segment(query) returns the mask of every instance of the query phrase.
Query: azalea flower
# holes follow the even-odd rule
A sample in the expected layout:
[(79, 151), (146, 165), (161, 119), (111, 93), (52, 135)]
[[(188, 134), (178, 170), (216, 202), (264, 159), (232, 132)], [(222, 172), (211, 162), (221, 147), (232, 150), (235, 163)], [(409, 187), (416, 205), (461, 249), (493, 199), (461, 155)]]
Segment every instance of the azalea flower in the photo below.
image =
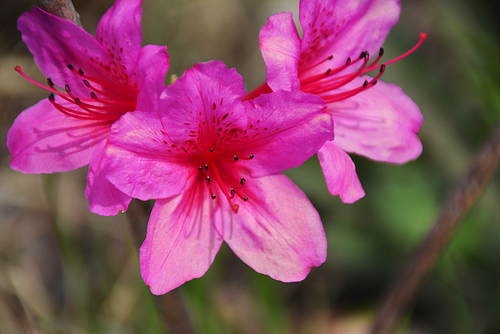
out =
[[(384, 52), (381, 46), (392, 26), (397, 22), (400, 11), (400, 0), (341, 1), (337, 0), (300, 0), (299, 18), (303, 31), (303, 38), (299, 37), (291, 12), (272, 15), (260, 33), (260, 46), (267, 68), (267, 82), (248, 94), (244, 99), (250, 99), (261, 94), (280, 89), (299, 90), (320, 96), (327, 104), (327, 111), (334, 117), (335, 139), (327, 142), (317, 153), (324, 173), (329, 191), (334, 195), (339, 195), (344, 202), (351, 203), (364, 196), (364, 191), (357, 176), (354, 163), (346, 152), (359, 154), (374, 160), (400, 164), (416, 158), (421, 154), (422, 145), (417, 135), (424, 119), (417, 105), (396, 85), (384, 83), (379, 80), (387, 65), (405, 57), (416, 49), (426, 37), (426, 33), (421, 33), (419, 43), (408, 52), (383, 64), (379, 63)], [(374, 78), (363, 74), (375, 70), (379, 71)], [(370, 61), (371, 55), (377, 55), (376, 60)]]
[[(41, 71), (48, 77), (46, 86), (31, 80), (18, 65), (15, 70), (32, 83), (50, 92), (49, 97), (22, 112), (17, 118), (8, 133), (7, 144), (12, 156), (10, 165), (13, 169), (28, 173), (48, 173), (72, 170), (90, 164), (86, 194), (93, 212), (105, 215), (112, 215), (127, 208), (131, 198), (119, 191), (107, 181), (101, 172), (106, 164), (104, 145), (112, 124), (127, 112), (139, 109), (144, 111), (153, 110), (151, 97), (159, 94), (164, 87), (164, 77), (167, 70), (169, 57), (164, 46), (149, 45), (141, 47), (141, 0), (118, 0), (100, 20), (95, 38), (73, 23), (55, 16), (35, 7), (21, 16), (18, 21), (18, 29)], [(141, 98), (147, 90), (148, 99)]]
[(140, 250), (140, 262), (143, 279), (154, 294), (163, 294), (191, 279), (202, 276), (209, 268), (223, 241), (246, 263), (257, 271), (286, 282), (303, 280), (313, 266), (318, 266), (326, 260), (326, 240), (320, 217), (307, 198), (281, 171), (297, 166), (314, 154), (326, 141), (333, 138), (333, 126), (331, 116), (324, 112), (324, 101), (310, 93), (280, 91), (260, 96), (250, 101), (241, 102), (245, 93), (242, 77), (233, 69), (229, 69), (221, 62), (214, 61), (196, 65), (164, 90), (160, 97), (158, 113), (135, 112), (126, 114), (113, 125), (106, 148), (109, 159), (106, 174), (112, 184), (128, 195), (142, 200), (157, 199), (149, 220), (146, 239)]

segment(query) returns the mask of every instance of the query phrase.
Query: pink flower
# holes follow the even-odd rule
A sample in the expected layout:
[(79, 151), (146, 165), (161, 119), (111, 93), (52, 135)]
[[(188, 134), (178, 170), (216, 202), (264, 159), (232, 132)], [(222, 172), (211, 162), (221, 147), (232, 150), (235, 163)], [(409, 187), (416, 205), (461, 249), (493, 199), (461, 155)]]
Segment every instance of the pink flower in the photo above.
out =
[(48, 173), (71, 170), (90, 164), (86, 194), (92, 211), (104, 215), (112, 215), (127, 208), (131, 198), (119, 191), (106, 180), (101, 172), (106, 164), (104, 145), (112, 124), (128, 111), (140, 110), (147, 111), (156, 108), (150, 100), (142, 98), (146, 91), (149, 98), (159, 94), (164, 87), (164, 77), (168, 67), (168, 56), (165, 46), (148, 45), (141, 48), (141, 29), (140, 22), (142, 10), (140, 0), (117, 0), (99, 22), (95, 38), (73, 23), (50, 14), (36, 7), (22, 15), (18, 21), (18, 27), (25, 42), (42, 72), (48, 77), (46, 86), (37, 83), (25, 75), (19, 66), (15, 69), (28, 80), (50, 92), (50, 97), (23, 111), (17, 118), (8, 133), (7, 145), (12, 155), (11, 168), (28, 173)]
[(107, 177), (112, 184), (128, 195), (142, 200), (157, 199), (148, 224), (146, 239), (140, 250), (141, 271), (144, 280), (154, 294), (163, 294), (193, 278), (201, 277), (210, 266), (223, 240), (245, 262), (257, 271), (286, 282), (304, 279), (312, 266), (318, 266), (326, 260), (326, 240), (319, 215), (305, 196), (281, 171), (299, 165), (318, 150), (326, 141), (333, 138), (331, 116), (324, 112), (324, 102), (310, 93), (280, 91), (263, 95), (251, 101), (241, 101), (245, 93), (241, 76), (220, 62), (214, 61), (196, 65), (163, 91), (160, 98), (158, 114), (140, 112), (128, 113), (113, 125), (106, 150), (109, 157)]
[[(416, 135), (422, 126), (423, 118), (417, 105), (396, 85), (384, 83), (378, 80), (388, 64), (396, 61), (414, 51), (426, 37), (425, 33), (421, 34), (419, 43), (405, 54), (382, 65), (378, 64), (383, 54), (382, 44), (392, 26), (397, 22), (400, 11), (400, 0), (341, 1), (337, 0), (301, 0), (299, 16), (304, 38), (299, 37), (291, 13), (282, 13), (271, 16), (260, 32), (261, 50), (267, 66), (267, 82), (249, 94), (245, 99), (253, 98), (261, 93), (280, 89), (299, 90), (320, 96), (327, 104), (327, 110), (334, 117), (335, 139), (326, 143), (319, 151), (318, 155), (330, 192), (341, 197), (344, 202), (352, 203), (365, 195), (357, 176), (354, 163), (346, 152), (359, 154), (374, 160), (392, 163), (403, 163), (418, 157), (423, 149), (421, 143)], [(375, 78), (364, 76), (365, 72), (379, 70)], [(370, 64), (368, 56), (379, 53), (378, 57)]]

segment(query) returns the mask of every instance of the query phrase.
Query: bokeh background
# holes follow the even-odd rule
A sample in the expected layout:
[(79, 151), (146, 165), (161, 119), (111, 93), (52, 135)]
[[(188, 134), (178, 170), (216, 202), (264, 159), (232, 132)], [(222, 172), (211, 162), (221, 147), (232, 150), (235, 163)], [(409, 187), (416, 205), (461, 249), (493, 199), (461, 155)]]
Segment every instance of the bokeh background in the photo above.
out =
[[(322, 216), (329, 244), (328, 260), (300, 283), (285, 284), (256, 273), (244, 264), (224, 245), (211, 268), (204, 277), (186, 283), (179, 289), (186, 302), (190, 317), (199, 333), (298, 333), (366, 333), (375, 315), (383, 293), (388, 288), (435, 221), (444, 202), (477, 153), (492, 134), (500, 119), (500, 4), (495, 0), (402, 0), (402, 16), (384, 44), (386, 61), (405, 52), (417, 42), (419, 33), (424, 30), (429, 36), (421, 48), (407, 58), (389, 66), (383, 77), (384, 81), (399, 84), (420, 107), (425, 120), (420, 136), (424, 146), (423, 154), (416, 161), (400, 166), (377, 163), (360, 157), (353, 157), (367, 196), (356, 203), (348, 205), (329, 195), (316, 157), (287, 173), (307, 194)], [(137, 253), (133, 244), (126, 215), (100, 217), (89, 212), (84, 195), (86, 169), (48, 175), (22, 174), (9, 169), (10, 156), (5, 144), (7, 130), (21, 111), (46, 97), (46, 93), (20, 77), (13, 69), (17, 64), (40, 83), (44, 81), (16, 28), (16, 19), (36, 2), (25, 0), (0, 0), (0, 333), (164, 333), (165, 329), (148, 289), (141, 280)], [(398, 333), (500, 333), (500, 183), (497, 175), (484, 195), (465, 219), (462, 227), (398, 326)], [(243, 75), (248, 90), (265, 81), (265, 68), (259, 50), (258, 32), (271, 14), (283, 11), (298, 12), (298, 0), (145, 0), (143, 15), (143, 44), (167, 44), (172, 59), (168, 75), (182, 73), (197, 62), (220, 59)], [(84, 28), (93, 34), (99, 18), (112, 4), (112, 0), (74, 0)]]

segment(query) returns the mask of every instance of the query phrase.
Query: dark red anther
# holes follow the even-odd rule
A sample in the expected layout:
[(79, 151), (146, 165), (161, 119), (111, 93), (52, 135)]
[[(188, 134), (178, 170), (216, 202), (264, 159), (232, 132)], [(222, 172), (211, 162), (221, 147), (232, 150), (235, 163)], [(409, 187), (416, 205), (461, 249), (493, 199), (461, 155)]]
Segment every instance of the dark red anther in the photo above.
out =
[(216, 195), (214, 194), (212, 194), (211, 197), (214, 201), (216, 199)]
[(71, 64), (67, 64), (68, 69), (73, 70), (74, 68)]
[(384, 50), (382, 46), (379, 51), (379, 56), (383, 56), (384, 52)]
[(251, 152), (250, 157), (251, 160), (252, 158), (253, 160), (254, 156)]
[(68, 84), (67, 85), (66, 83), (65, 88), (66, 93), (71, 94), (71, 92), (70, 88)]
[(242, 186), (245, 185), (245, 181), (246, 182), (245, 178), (241, 177), (240, 182), (240, 183)]
[(326, 71), (325, 75), (326, 74), (327, 77), (331, 72), (333, 70), (330, 68)]
[(90, 94), (93, 99), (98, 100), (98, 99), (95, 93), (93, 92), (90, 93)]
[(202, 171), (202, 166), (199, 166), (198, 169), (200, 171)]
[(78, 72), (82, 77), (84, 74), (84, 73), (82, 69), (80, 68), (79, 67)]
[(211, 147), (209, 151), (212, 152), (215, 150), (212, 148)]
[(230, 192), (231, 198), (234, 197), (235, 193), (235, 192), (234, 188), (231, 188)]
[(54, 88), (54, 84), (52, 80), (50, 79), (52, 78), (47, 78), (47, 83), (49, 87)]
[(242, 199), (245, 201), (248, 201), (248, 196), (246, 196)]
[(333, 55), (331, 55), (326, 59), (329, 60), (333, 59)]
[(349, 56), (346, 61), (346, 65), (349, 65), (351, 63), (351, 59)]
[(75, 97), (74, 100), (77, 105), (81, 105), (81, 100), (77, 97)]
[(205, 164), (204, 167), (205, 171), (208, 171), (208, 164)]
[(210, 176), (207, 176), (206, 179), (206, 180), (209, 185), (210, 181)]
[(85, 85), (86, 86), (90, 88), (91, 88), (91, 86), (88, 80), (84, 79), (83, 82)]
[(365, 87), (367, 87), (368, 83), (368, 80), (365, 80), (362, 86)]
[(359, 57), (361, 59), (369, 56), (369, 52), (368, 51), (365, 51), (361, 52), (361, 53)]
[(50, 93), (48, 96), (49, 101), (54, 102), (55, 101), (55, 97), (53, 93)]
[(234, 160), (235, 162), (238, 161), (239, 158), (235, 155), (234, 156)]

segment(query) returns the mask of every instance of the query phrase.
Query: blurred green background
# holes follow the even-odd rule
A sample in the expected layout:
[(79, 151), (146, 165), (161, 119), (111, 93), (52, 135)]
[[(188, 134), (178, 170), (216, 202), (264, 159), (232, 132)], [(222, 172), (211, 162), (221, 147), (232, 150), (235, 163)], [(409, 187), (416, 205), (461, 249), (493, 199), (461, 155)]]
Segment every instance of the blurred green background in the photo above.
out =
[[(328, 259), (321, 267), (313, 269), (307, 279), (299, 283), (285, 284), (256, 273), (244, 264), (224, 245), (211, 268), (204, 277), (188, 282), (180, 288), (192, 320), (199, 333), (316, 333), (321, 334), (366, 333), (375, 315), (383, 293), (390, 285), (434, 222), (444, 202), (477, 153), (489, 139), (500, 119), (500, 4), (495, 0), (402, 0), (402, 16), (384, 44), (386, 61), (405, 52), (417, 42), (419, 33), (425, 31), (429, 36), (420, 49), (405, 59), (389, 66), (382, 79), (400, 85), (421, 108), (425, 120), (420, 136), (425, 150), (418, 160), (401, 166), (376, 163), (360, 157), (353, 157), (367, 196), (354, 204), (348, 205), (329, 195), (316, 157), (287, 173), (307, 194), (322, 216), (329, 243)], [(165, 330), (148, 289), (141, 280), (136, 249), (133, 245), (126, 216), (100, 217), (89, 212), (84, 195), (86, 169), (51, 175), (27, 175), (9, 169), (9, 152), (3, 143), (0, 147), (0, 333), (161, 333)], [(500, 184), (497, 175), (484, 195), (466, 218), (461, 229), (397, 328), (399, 333), (500, 333)], [(220, 59), (243, 75), (248, 90), (265, 81), (265, 68), (259, 50), (258, 32), (271, 14), (283, 11), (298, 12), (298, 0), (244, 0), (239, 1), (145, 0), (143, 15), (143, 44), (167, 44), (171, 58), (170, 74), (180, 75), (197, 62)], [(17, 64), (40, 83), (44, 81), (16, 28), (16, 19), (36, 1), (2, 0), (0, 18), (0, 142), (5, 143), (7, 130), (21, 111), (46, 97), (46, 93), (20, 77), (13, 69)], [(99, 19), (113, 1), (107, 0), (74, 0), (85, 30), (93, 33)]]

